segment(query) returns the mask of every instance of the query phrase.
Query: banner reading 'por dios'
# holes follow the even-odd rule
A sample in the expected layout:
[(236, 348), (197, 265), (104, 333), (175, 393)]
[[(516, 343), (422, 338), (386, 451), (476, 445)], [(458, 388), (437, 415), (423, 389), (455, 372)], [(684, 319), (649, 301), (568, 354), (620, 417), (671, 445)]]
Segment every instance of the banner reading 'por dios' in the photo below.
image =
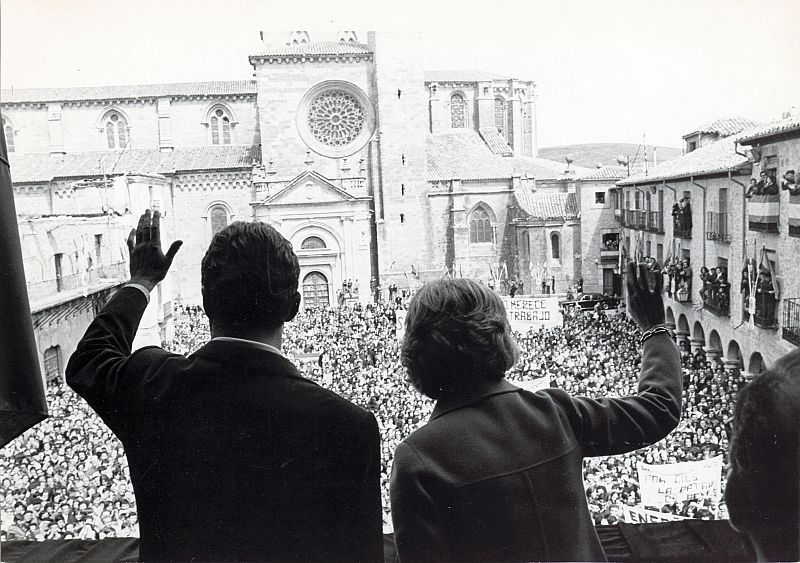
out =
[(673, 502), (680, 502), (693, 498), (710, 498), (716, 501), (721, 497), (721, 481), (722, 455), (706, 460), (659, 465), (639, 463), (638, 468), (641, 503), (646, 506), (660, 507)]

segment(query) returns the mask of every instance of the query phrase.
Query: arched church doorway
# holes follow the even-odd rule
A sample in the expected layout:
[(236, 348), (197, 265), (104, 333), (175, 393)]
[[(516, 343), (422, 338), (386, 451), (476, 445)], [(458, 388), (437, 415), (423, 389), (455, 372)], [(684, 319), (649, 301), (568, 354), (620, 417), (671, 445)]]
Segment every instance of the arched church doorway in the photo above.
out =
[(329, 292), (329, 283), (327, 277), (319, 271), (312, 271), (304, 277), (302, 286), (304, 307), (307, 308), (328, 307), (330, 303)]

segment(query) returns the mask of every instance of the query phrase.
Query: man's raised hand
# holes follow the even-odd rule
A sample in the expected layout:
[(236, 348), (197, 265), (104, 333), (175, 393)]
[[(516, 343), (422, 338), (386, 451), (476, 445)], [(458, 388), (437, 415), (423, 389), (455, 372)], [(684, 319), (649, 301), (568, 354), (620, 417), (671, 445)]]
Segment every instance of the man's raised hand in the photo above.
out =
[(141, 215), (137, 227), (131, 231), (127, 240), (130, 256), (130, 264), (131, 282), (140, 284), (151, 290), (161, 281), (165, 278), (175, 256), (183, 242), (179, 240), (172, 243), (165, 256), (162, 250), (160, 236), (160, 214), (158, 210), (153, 213), (148, 209)]
[(628, 311), (630, 315), (643, 332), (655, 326), (664, 324), (665, 318), (662, 290), (662, 275), (655, 276), (655, 282), (651, 288), (649, 271), (645, 264), (638, 264), (634, 261), (630, 261), (627, 266), (626, 277)]

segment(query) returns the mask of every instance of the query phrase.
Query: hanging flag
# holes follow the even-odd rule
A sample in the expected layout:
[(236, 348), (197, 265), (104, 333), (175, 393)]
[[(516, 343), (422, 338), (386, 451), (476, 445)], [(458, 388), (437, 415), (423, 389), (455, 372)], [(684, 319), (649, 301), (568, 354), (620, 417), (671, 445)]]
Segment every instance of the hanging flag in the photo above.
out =
[(4, 131), (0, 127), (0, 262), (4, 267), (0, 268), (0, 293), (14, 298), (0, 299), (0, 387), (0, 448), (48, 416), (47, 406), (32, 323), (23, 264), (7, 150)]
[(754, 195), (748, 200), (747, 207), (749, 230), (777, 233), (780, 216), (780, 195)]
[(792, 194), (790, 190), (789, 201), (789, 205), (787, 209), (789, 232), (790, 236), (800, 231), (800, 193), (796, 194)]

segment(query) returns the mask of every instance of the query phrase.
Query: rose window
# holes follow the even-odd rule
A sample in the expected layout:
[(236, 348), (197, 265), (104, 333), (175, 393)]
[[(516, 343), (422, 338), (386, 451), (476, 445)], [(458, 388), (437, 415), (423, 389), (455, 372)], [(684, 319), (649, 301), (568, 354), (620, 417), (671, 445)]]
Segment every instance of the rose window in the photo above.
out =
[(350, 93), (335, 90), (325, 92), (315, 98), (308, 108), (308, 125), (312, 134), (319, 142), (332, 147), (342, 147), (355, 141), (364, 127), (366, 117), (364, 109), (358, 99)]

